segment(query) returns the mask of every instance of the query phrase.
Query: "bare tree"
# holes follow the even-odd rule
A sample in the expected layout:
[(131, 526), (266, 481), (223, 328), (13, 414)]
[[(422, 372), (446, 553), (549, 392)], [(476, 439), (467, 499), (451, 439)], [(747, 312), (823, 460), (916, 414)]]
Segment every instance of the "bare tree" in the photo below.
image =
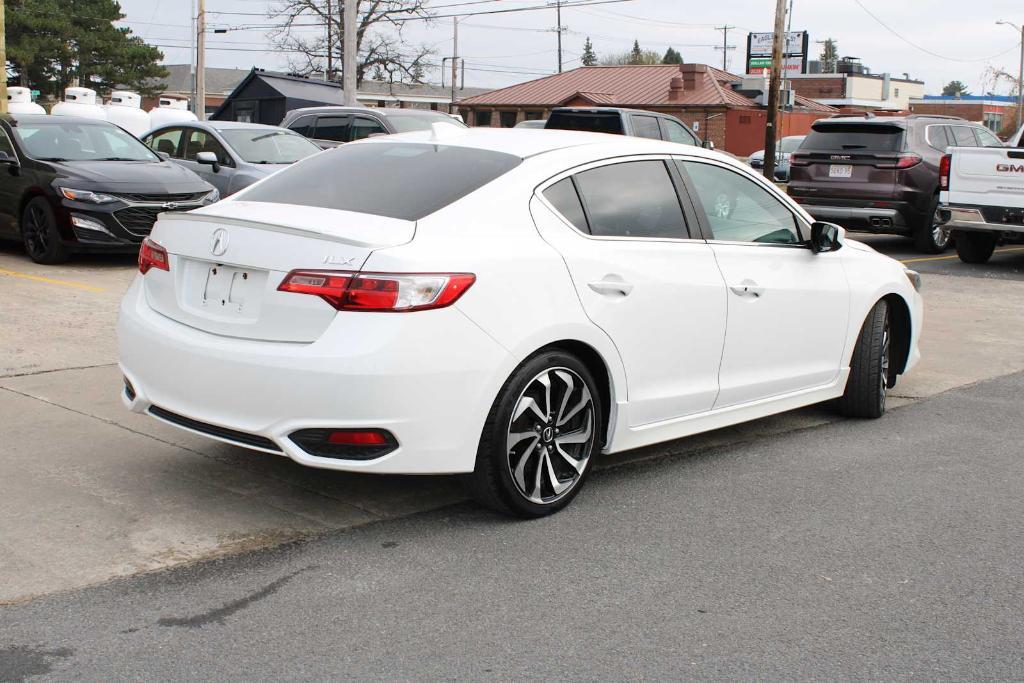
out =
[[(358, 4), (359, 22), (357, 33), (358, 56), (357, 81), (361, 83), (368, 72), (388, 74), (389, 81), (421, 82), (428, 67), (433, 66), (428, 59), (435, 53), (427, 46), (406, 44), (402, 36), (405, 19), (413, 17), (429, 20), (432, 15), (427, 0), (356, 0)], [(290, 51), (289, 68), (294, 72), (306, 75), (327, 70), (329, 78), (341, 70), (343, 37), (342, 0), (282, 0), (269, 11), (268, 16), (280, 24), (268, 34), (276, 48)]]

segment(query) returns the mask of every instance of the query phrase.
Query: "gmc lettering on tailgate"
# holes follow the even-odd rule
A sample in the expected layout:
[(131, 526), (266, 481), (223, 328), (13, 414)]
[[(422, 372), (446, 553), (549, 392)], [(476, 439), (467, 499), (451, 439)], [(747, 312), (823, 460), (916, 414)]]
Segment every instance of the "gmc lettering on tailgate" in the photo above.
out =
[(1024, 165), (1004, 164), (996, 164), (996, 172), (1007, 173), (1024, 173)]

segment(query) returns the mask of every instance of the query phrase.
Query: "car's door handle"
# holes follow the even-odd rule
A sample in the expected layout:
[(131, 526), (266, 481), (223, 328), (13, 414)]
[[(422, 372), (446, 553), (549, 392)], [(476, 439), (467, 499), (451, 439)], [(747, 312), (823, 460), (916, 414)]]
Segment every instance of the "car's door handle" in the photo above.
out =
[(588, 287), (600, 294), (608, 296), (613, 295), (628, 296), (633, 289), (633, 284), (620, 280), (603, 279), (603, 280), (589, 282)]
[(730, 286), (730, 290), (735, 294), (742, 297), (755, 298), (760, 298), (764, 293), (764, 287), (759, 286), (755, 283), (746, 280), (745, 282), (738, 285)]

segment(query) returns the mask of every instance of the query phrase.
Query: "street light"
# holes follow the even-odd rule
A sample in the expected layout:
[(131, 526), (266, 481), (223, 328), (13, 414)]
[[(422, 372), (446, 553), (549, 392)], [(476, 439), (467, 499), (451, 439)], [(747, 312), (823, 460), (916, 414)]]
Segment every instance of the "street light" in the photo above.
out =
[(1021, 27), (1011, 22), (1001, 20), (996, 22), (997, 25), (1007, 25), (1011, 27), (1021, 35), (1021, 44), (1020, 59), (1018, 77), (1018, 96), (1017, 119), (1017, 126), (1018, 130), (1024, 123), (1024, 28)]

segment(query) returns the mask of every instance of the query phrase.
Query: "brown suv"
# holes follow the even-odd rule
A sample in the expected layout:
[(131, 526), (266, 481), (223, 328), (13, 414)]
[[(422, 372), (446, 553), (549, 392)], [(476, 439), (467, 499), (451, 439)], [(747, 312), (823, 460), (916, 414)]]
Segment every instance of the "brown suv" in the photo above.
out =
[(947, 247), (950, 236), (937, 219), (939, 192), (939, 162), (947, 147), (966, 146), (1002, 146), (1002, 142), (987, 128), (956, 117), (913, 115), (901, 117), (876, 117), (869, 114), (855, 117), (847, 116), (818, 120), (791, 159), (789, 194), (816, 219), (837, 223), (851, 230), (904, 234), (913, 237), (917, 250), (927, 253), (939, 253)]

